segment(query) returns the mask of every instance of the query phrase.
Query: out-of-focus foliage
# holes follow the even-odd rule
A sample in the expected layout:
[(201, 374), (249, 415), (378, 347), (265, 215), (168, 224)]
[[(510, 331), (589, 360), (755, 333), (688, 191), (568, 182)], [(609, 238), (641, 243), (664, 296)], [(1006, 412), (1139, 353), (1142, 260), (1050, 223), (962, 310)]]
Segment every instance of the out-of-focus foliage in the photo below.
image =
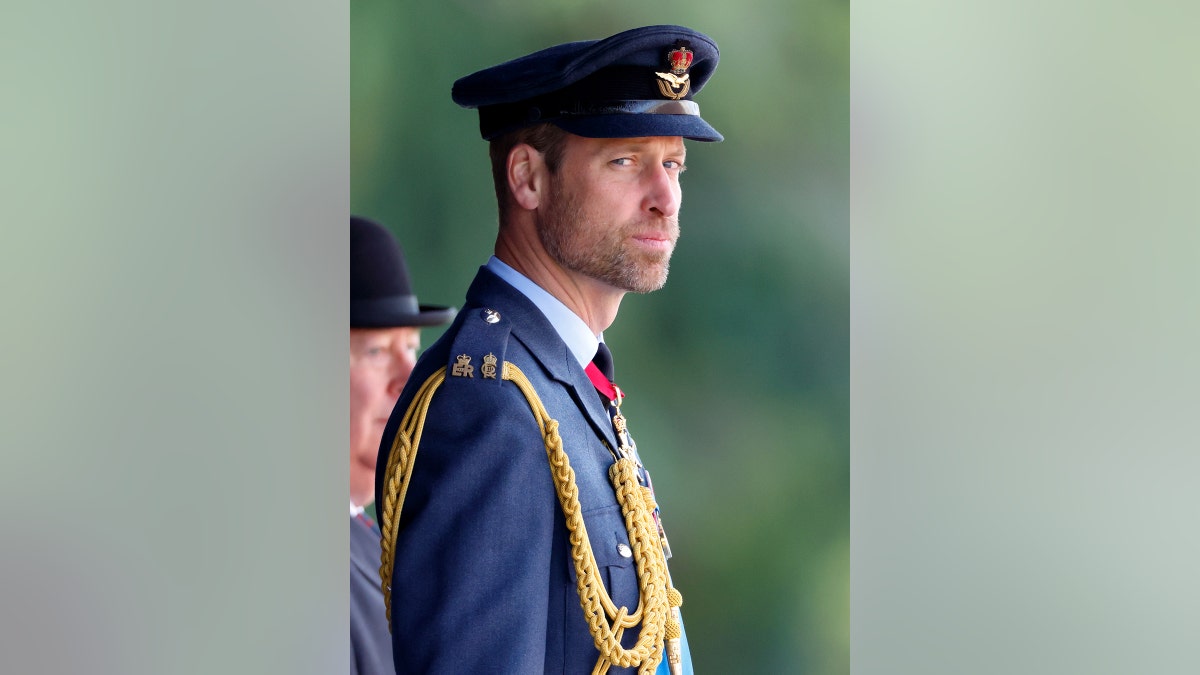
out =
[(678, 23), (703, 31), (720, 45), (722, 62), (697, 99), (705, 118), (727, 137), (719, 144), (689, 143), (679, 244), (666, 288), (649, 296), (626, 296), (616, 323), (604, 335), (616, 354), (618, 381), (631, 394), (624, 408), (653, 474), (673, 550), (672, 573), (685, 598), (684, 615), (695, 661), (703, 673), (843, 673), (849, 671), (849, 289), (848, 285), (849, 5), (843, 0), (753, 0), (731, 3), (458, 0), (439, 2), (351, 1), (352, 210), (393, 227), (406, 250), (421, 301), (459, 305), (469, 281), (493, 250), (496, 216), (485, 142), (478, 137), (477, 113), (457, 107), (450, 99), (451, 83), (465, 74), (552, 44), (603, 37), (639, 25)]

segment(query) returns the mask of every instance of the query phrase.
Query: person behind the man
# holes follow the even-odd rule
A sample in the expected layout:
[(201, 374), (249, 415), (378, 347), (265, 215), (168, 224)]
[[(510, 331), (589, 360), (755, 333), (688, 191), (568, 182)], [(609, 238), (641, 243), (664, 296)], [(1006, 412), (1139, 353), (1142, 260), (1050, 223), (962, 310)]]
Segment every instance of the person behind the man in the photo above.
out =
[(692, 672), (681, 620), (681, 598), (665, 568), (670, 553), (648, 481), (619, 407), (623, 394), (612, 382), (611, 355), (602, 338), (626, 292), (647, 293), (663, 286), (679, 231), (680, 176), (685, 166), (685, 140), (719, 141), (722, 137), (700, 117), (694, 100), (718, 64), (718, 46), (704, 34), (678, 26), (652, 26), (627, 31), (605, 39), (557, 45), (457, 80), (451, 96), (463, 107), (478, 108), (481, 134), (489, 143), (500, 218), (494, 253), (467, 291), (466, 304), (446, 334), (422, 356), (388, 423), (380, 449), (376, 496), (383, 533), (382, 584), (391, 591), (388, 599), (396, 673), (485, 673)]
[(364, 514), (364, 507), (372, 501), (377, 456), (384, 425), (415, 364), (420, 344), (420, 327), (447, 323), (454, 317), (454, 308), (420, 305), (412, 291), (403, 250), (384, 227), (366, 219), (352, 216), (350, 220), (350, 491), (350, 597), (351, 673), (363, 675), (393, 674), (392, 649), (379, 582), (380, 548), (378, 526)]

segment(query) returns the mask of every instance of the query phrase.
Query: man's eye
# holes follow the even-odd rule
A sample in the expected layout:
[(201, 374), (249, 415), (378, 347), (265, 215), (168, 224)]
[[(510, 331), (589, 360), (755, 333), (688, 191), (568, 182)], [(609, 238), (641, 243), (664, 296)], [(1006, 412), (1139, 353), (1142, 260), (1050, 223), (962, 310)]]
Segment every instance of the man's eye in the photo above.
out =
[(633, 160), (627, 157), (615, 159), (609, 163), (616, 165), (621, 166), (627, 166), (632, 164)]
[(675, 170), (681, 173), (686, 170), (686, 166), (681, 162), (673, 160), (668, 160), (663, 163), (663, 166), (671, 170)]

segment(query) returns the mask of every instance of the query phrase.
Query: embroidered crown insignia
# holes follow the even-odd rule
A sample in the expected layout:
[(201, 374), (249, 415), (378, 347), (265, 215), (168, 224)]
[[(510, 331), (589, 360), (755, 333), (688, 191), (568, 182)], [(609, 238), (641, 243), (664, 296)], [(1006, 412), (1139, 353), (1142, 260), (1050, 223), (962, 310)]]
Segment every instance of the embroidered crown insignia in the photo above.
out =
[(658, 86), (663, 96), (675, 100), (683, 98), (689, 92), (690, 84), (688, 71), (692, 65), (694, 54), (688, 47), (686, 42), (679, 40), (667, 54), (667, 63), (669, 72), (656, 72)]

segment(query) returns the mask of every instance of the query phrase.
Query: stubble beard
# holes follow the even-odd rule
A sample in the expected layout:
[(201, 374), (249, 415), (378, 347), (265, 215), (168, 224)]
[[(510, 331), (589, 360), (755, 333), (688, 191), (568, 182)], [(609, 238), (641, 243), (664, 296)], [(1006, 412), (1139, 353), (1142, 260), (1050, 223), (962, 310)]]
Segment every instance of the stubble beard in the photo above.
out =
[(539, 238), (549, 255), (563, 267), (628, 292), (647, 293), (663, 288), (668, 276), (671, 251), (632, 250), (628, 243), (631, 233), (650, 231), (663, 232), (673, 242), (677, 242), (679, 230), (676, 216), (663, 217), (650, 225), (644, 220), (625, 225), (608, 221), (600, 215), (587, 212), (573, 193), (559, 189), (551, 194), (549, 206), (538, 227)]

